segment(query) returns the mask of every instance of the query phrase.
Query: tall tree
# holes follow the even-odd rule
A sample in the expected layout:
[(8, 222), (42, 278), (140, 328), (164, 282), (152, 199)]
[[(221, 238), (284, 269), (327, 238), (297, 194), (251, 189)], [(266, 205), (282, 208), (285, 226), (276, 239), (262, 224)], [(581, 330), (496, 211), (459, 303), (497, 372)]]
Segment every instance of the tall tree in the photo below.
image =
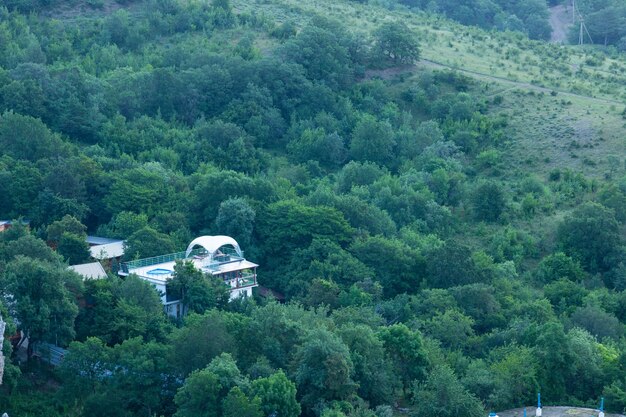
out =
[(384, 166), (390, 162), (392, 157), (395, 144), (393, 133), (393, 129), (389, 122), (377, 120), (374, 116), (367, 114), (360, 118), (352, 133), (352, 138), (350, 146), (350, 154), (353, 159), (359, 161), (370, 161)]
[(74, 265), (86, 262), (90, 259), (91, 255), (88, 244), (83, 236), (78, 235), (66, 232), (64, 232), (58, 243), (57, 250), (59, 254), (63, 256), (70, 265)]
[(246, 200), (241, 198), (231, 198), (224, 201), (220, 204), (216, 221), (216, 225), (219, 233), (233, 237), (239, 243), (241, 247), (246, 248), (250, 245), (256, 213)]
[(46, 229), (48, 241), (56, 245), (59, 243), (64, 233), (72, 234), (81, 237), (86, 237), (87, 228), (76, 218), (70, 215), (65, 215), (62, 219), (51, 223)]
[(220, 417), (220, 401), (219, 392), (222, 388), (219, 382), (218, 376), (206, 369), (194, 371), (185, 381), (182, 387), (178, 389), (174, 400), (177, 407), (177, 411), (174, 416), (177, 417)]
[(459, 381), (453, 371), (446, 364), (435, 367), (428, 377), (426, 381), (420, 384), (415, 384), (414, 391), (414, 403), (416, 407), (412, 415), (417, 416), (460, 417), (472, 417), (484, 414), (484, 410), (483, 406), (478, 398), (468, 392)]
[(494, 181), (487, 181), (479, 184), (473, 191), (471, 198), (471, 205), (474, 216), (479, 220), (490, 222), (493, 222), (499, 220), (506, 207), (506, 196), (503, 187)]
[(281, 370), (265, 378), (260, 378), (252, 382), (251, 390), (254, 395), (260, 399), (262, 412), (267, 416), (274, 414), (284, 417), (299, 417), (301, 410), (300, 405), (296, 399), (296, 385), (288, 379), (282, 370)]
[(248, 397), (237, 385), (230, 390), (224, 399), (223, 404), (223, 417), (263, 417), (264, 415), (260, 406), (260, 401), (258, 397)]
[(393, 22), (385, 22), (374, 32), (375, 44), (375, 48), (380, 56), (396, 65), (401, 64), (409, 64), (415, 62), (420, 56), (419, 44), (417, 40), (417, 35), (408, 27), (402, 22), (395, 21)]
[(170, 236), (159, 232), (148, 226), (141, 229), (129, 236), (125, 243), (124, 258), (128, 260), (138, 259), (152, 257), (171, 253), (175, 252), (176, 248), (175, 244)]
[(619, 225), (612, 211), (597, 203), (589, 202), (578, 207), (560, 223), (557, 230), (557, 241), (565, 253), (578, 260), (590, 273), (606, 272), (618, 263), (621, 255), (621, 249), (622, 239), (619, 233)]
[(357, 386), (352, 379), (354, 369), (348, 348), (337, 336), (324, 329), (317, 329), (312, 331), (303, 345), (299, 348), (294, 361), (294, 377), (299, 390), (303, 394), (302, 403), (306, 408), (306, 414), (312, 414), (312, 410), (322, 402), (327, 401), (347, 399), (355, 390)]
[(82, 288), (82, 282), (74, 273), (65, 269), (61, 266), (34, 259), (19, 256), (7, 264), (5, 273), (0, 276), (0, 286), (2, 294), (5, 298), (10, 295), (13, 299), (13, 312), (30, 339), (29, 350), (32, 354), (32, 346), (39, 342), (45, 341), (59, 345), (63, 345), (71, 341), (74, 335), (74, 321), (78, 313), (75, 295), (71, 293), (70, 289), (74, 290)]
[(173, 297), (179, 297), (184, 306), (183, 315), (185, 315), (189, 312), (193, 312), (201, 314), (212, 308), (225, 306), (229, 299), (230, 292), (228, 286), (220, 279), (204, 273), (195, 267), (193, 262), (187, 261), (183, 262), (177, 261), (174, 267), (174, 272), (172, 278), (167, 284), (167, 292)]
[(421, 335), (418, 331), (413, 331), (403, 324), (394, 324), (381, 330), (380, 335), (386, 351), (394, 366), (396, 371), (400, 376), (404, 391), (408, 390), (414, 381), (423, 381), (426, 375), (426, 372), (429, 362), (425, 352)]

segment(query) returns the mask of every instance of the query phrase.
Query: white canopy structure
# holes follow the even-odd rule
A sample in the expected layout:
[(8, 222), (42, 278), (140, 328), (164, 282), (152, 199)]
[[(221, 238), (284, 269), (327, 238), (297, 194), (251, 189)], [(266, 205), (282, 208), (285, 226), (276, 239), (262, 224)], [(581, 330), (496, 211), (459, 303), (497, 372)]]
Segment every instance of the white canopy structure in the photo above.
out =
[(222, 235), (218, 235), (216, 236), (202, 236), (195, 239), (191, 242), (187, 248), (186, 253), (186, 257), (188, 257), (193, 249), (197, 246), (204, 248), (209, 254), (209, 259), (212, 260), (214, 254), (222, 247), (228, 245), (232, 246), (235, 250), (238, 256), (243, 258), (243, 254), (236, 240), (231, 237)]
[(258, 286), (256, 269), (259, 265), (245, 259), (243, 252), (236, 240), (228, 236), (220, 235), (216, 236), (202, 236), (195, 239), (189, 244), (185, 252), (180, 252), (143, 259), (135, 260), (122, 263), (118, 273), (123, 277), (134, 273), (140, 278), (153, 284), (161, 294), (161, 299), (167, 314), (178, 318), (187, 311), (178, 293), (169, 291), (167, 282), (175, 276), (176, 263), (182, 261), (191, 262), (194, 267), (206, 275), (222, 280), (230, 289), (230, 299), (234, 299), (243, 295), (252, 297), (252, 288)]

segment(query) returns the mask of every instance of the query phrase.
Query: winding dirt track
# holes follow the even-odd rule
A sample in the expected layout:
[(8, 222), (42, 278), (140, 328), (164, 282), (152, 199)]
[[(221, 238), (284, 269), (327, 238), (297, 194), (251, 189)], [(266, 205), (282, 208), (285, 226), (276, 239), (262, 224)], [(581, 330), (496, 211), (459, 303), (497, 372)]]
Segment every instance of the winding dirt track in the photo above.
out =
[(554, 91), (566, 96), (591, 100), (607, 104), (615, 104), (622, 105), (623, 102), (616, 100), (595, 97), (577, 94), (562, 90), (537, 86), (530, 83), (516, 81), (502, 77), (461, 68), (457, 68), (438, 62), (426, 59), (421, 59), (419, 64), (436, 68), (443, 68), (452, 69), (467, 74), (476, 78), (508, 84), (514, 87), (524, 88), (546, 93), (550, 93)]
[(567, 8), (563, 5), (558, 5), (550, 8), (550, 15), (549, 22), (552, 28), (551, 42), (556, 43), (565, 43), (567, 36), (568, 29), (571, 24), (571, 14), (570, 16), (571, 9)]
[(623, 105), (624, 103), (620, 101), (611, 99), (582, 95), (558, 89), (538, 86), (527, 82), (522, 82), (513, 80), (503, 77), (483, 73), (476, 71), (452, 66), (439, 62), (423, 58), (414, 65), (409, 65), (381, 70), (370, 70), (366, 71), (364, 79), (367, 80), (374, 78), (390, 79), (398, 75), (414, 72), (417, 66), (434, 68), (435, 69), (451, 69), (465, 74), (473, 78), (500, 83), (510, 86), (500, 93), (518, 88), (530, 89), (535, 91), (547, 93), (556, 92), (567, 97), (579, 98), (596, 101), (605, 104), (612, 104)]

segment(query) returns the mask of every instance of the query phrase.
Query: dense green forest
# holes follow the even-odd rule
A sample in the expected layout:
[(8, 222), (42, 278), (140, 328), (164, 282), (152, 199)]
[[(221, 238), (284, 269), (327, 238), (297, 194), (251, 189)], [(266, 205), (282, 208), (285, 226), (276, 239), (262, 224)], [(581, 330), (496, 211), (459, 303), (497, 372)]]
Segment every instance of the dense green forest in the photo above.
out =
[[(626, 4), (618, 0), (601, 1), (593, 0), (579, 0), (577, 3), (577, 9), (584, 19), (589, 33), (590, 41), (599, 44), (616, 46), (621, 52), (626, 51)], [(579, 28), (577, 24), (571, 31), (570, 38), (574, 43), (578, 40), (578, 34)]]
[[(403, 408), (410, 416), (468, 417), (533, 404), (539, 390), (545, 403), (596, 407), (602, 396), (609, 411), (622, 412), (626, 409), (626, 162), (624, 158), (624, 58), (612, 49), (586, 52), (527, 39), (550, 37), (544, 1), (477, 0), (460, 7), (458, 1), (338, 2), (225, 0), (202, 1), (8, 0), (0, 10), (0, 219), (29, 219), (29, 228), (18, 223), (0, 235), (0, 314), (8, 323), (5, 337), (22, 328), (34, 343), (49, 342), (70, 349), (58, 368), (33, 359), (20, 363), (7, 338), (3, 348), (7, 360), (0, 392), (0, 410), (12, 416), (341, 417), (391, 417)], [(127, 240), (126, 261), (180, 251), (199, 234), (233, 235), (259, 267), (259, 283), (285, 296), (284, 304), (258, 296), (228, 302), (227, 289), (184, 264), (176, 266), (176, 284), (185, 288), (190, 314), (178, 322), (166, 316), (155, 288), (135, 276), (109, 278), (84, 281), (66, 266), (89, 261), (86, 233)], [(465, 72), (457, 65), (415, 63), (421, 57), (448, 59), (440, 51), (504, 70), (508, 85), (484, 78), (482, 66)], [(460, 23), (527, 33), (496, 33), (458, 25), (432, 13), (442, 13)], [(541, 65), (553, 65), (563, 80)]]

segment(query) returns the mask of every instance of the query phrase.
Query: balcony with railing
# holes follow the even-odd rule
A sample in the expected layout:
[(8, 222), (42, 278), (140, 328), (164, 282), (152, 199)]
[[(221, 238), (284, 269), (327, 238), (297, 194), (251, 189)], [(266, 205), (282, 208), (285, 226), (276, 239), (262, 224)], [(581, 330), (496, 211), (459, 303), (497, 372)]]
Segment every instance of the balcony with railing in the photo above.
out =
[(206, 272), (214, 272), (220, 269), (220, 265), (227, 263), (243, 261), (245, 259), (233, 249), (225, 247), (211, 257), (204, 248), (199, 248), (192, 250), (188, 257), (185, 251), (141, 259), (124, 262), (120, 265), (120, 272), (126, 275), (137, 269), (165, 263), (188, 259), (189, 260), (200, 260), (201, 268)]
[(230, 285), (231, 289), (235, 289), (247, 287), (251, 286), (255, 286), (257, 284), (256, 279), (256, 273), (250, 272), (246, 272), (237, 277), (226, 280), (225, 281), (226, 284)]
[[(120, 271), (128, 275), (132, 270), (155, 265), (171, 262), (178, 260), (182, 260), (186, 259), (186, 251), (174, 253), (141, 259), (124, 262), (120, 265)], [(199, 249), (194, 249), (190, 255), (190, 257), (195, 256), (201, 256), (202, 252), (206, 252), (203, 248), (197, 248)]]

